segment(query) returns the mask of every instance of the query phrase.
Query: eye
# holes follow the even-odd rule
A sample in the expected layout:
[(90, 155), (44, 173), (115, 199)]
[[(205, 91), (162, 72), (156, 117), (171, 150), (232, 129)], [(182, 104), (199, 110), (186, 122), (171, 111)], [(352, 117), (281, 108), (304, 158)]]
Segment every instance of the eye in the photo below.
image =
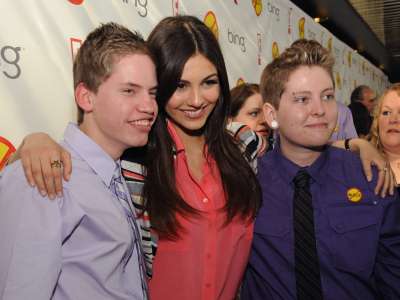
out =
[(390, 111), (386, 110), (384, 110), (380, 113), (384, 116), (389, 116), (390, 115)]
[(153, 90), (149, 92), (150, 96), (154, 99), (156, 98), (157, 92), (156, 90)]
[(124, 89), (121, 91), (125, 94), (130, 95), (135, 93), (134, 89), (128, 88)]
[(326, 94), (328, 95), (324, 95), (322, 98), (323, 100), (328, 101), (335, 100), (335, 98), (334, 94)]
[(176, 88), (181, 90), (186, 88), (187, 86), (188, 85), (184, 82), (180, 81), (177, 86), (178, 87)]
[(213, 79), (208, 79), (203, 83), (208, 86), (212, 86), (218, 84), (219, 84), (219, 82), (217, 78), (211, 78)]
[(301, 103), (305, 103), (310, 99), (306, 96), (297, 96), (294, 98), (294, 102)]
[(261, 111), (252, 111), (248, 113), (250, 116), (255, 118), (258, 117), (258, 116), (260, 112)]

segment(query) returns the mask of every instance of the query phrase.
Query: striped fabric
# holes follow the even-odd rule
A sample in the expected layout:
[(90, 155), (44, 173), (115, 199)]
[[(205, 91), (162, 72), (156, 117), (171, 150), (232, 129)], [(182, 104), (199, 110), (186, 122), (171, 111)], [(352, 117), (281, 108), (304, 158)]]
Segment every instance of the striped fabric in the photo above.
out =
[(138, 225), (140, 226), (142, 241), (143, 252), (146, 266), (146, 274), (150, 279), (152, 276), (152, 264), (157, 247), (157, 235), (151, 232), (151, 226), (148, 213), (144, 209), (144, 204), (142, 195), (142, 191), (144, 183), (144, 167), (139, 163), (131, 161), (123, 160), (121, 162), (122, 173), (126, 181), (127, 185), (136, 213)]
[[(125, 214), (126, 214), (127, 220), (131, 227), (132, 238), (134, 245), (135, 243), (136, 254), (138, 261), (138, 266), (140, 270), (140, 276), (141, 280), (142, 290), (143, 299), (148, 299), (148, 289), (147, 280), (145, 277), (147, 273), (147, 268), (145, 262), (142, 243), (141, 234), (139, 231), (138, 224), (135, 219), (135, 210), (130, 200), (129, 194), (121, 173), (121, 166), (118, 160), (114, 174), (110, 184), (110, 189), (116, 197), (121, 205)], [(130, 254), (131, 255), (127, 256), (126, 263), (128, 262), (128, 258), (133, 254), (133, 248)]]
[(227, 128), (229, 132), (233, 135), (236, 140), (240, 142), (242, 150), (244, 154), (246, 159), (255, 172), (257, 173), (257, 158), (266, 152), (266, 143), (263, 138), (258, 135), (246, 125), (242, 123), (236, 122), (230, 122)]
[[(152, 278), (152, 266), (154, 257), (156, 253), (158, 237), (155, 231), (151, 230), (151, 224), (149, 218), (148, 212), (144, 210), (144, 201), (142, 195), (142, 191), (144, 183), (145, 170), (142, 164), (144, 153), (139, 151), (137, 155), (133, 150), (133, 153), (126, 155), (121, 161), (122, 174), (125, 179), (136, 211), (137, 221), (140, 226), (142, 239), (142, 243), (145, 259), (147, 277)], [(237, 122), (231, 122), (227, 129), (240, 142), (242, 150), (247, 160), (256, 173), (257, 167), (257, 157), (264, 153), (266, 146), (264, 140), (247, 126)]]

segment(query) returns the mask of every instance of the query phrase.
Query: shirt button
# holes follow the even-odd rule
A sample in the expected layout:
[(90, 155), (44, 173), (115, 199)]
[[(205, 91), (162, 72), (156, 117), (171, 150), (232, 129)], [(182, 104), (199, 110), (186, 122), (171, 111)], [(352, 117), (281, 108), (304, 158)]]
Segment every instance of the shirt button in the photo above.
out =
[(208, 252), (206, 256), (209, 260), (211, 258), (211, 254), (209, 253)]
[(208, 203), (209, 200), (207, 198), (203, 198), (202, 202), (203, 200), (203, 203)]
[(205, 286), (208, 288), (212, 287), (211, 286), (210, 282), (209, 284), (208, 282)]

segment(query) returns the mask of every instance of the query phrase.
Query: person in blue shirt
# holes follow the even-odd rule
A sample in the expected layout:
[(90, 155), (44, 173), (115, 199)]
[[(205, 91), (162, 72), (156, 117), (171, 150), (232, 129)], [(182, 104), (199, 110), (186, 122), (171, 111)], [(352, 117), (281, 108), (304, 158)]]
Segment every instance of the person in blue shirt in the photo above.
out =
[(328, 141), (336, 122), (337, 110), (332, 69), (334, 61), (329, 52), (316, 41), (298, 40), (265, 68), (261, 78), (261, 92), (265, 103), (263, 108), (269, 126), (279, 130), (278, 146), (259, 160), (258, 177), (262, 187), (263, 203), (255, 221), (254, 236), (249, 263), (245, 273), (241, 293), (241, 300), (256, 299), (307, 299), (344, 300), (365, 299), (400, 299), (400, 202), (397, 195), (382, 198), (374, 194), (374, 182), (368, 182), (363, 174), (359, 157), (352, 152), (328, 146)]

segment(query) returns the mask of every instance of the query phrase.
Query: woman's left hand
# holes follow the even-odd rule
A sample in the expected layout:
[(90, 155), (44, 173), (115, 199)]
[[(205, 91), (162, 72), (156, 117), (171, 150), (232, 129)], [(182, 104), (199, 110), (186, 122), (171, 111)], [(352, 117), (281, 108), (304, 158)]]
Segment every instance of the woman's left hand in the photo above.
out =
[(382, 198), (386, 196), (389, 191), (390, 196), (394, 194), (395, 182), (395, 178), (393, 173), (387, 160), (380, 154), (378, 150), (367, 141), (363, 139), (356, 138), (350, 140), (350, 151), (358, 151), (362, 162), (364, 172), (368, 181), (372, 181), (372, 166), (376, 166), (378, 170), (378, 177), (377, 184), (375, 188), (375, 194), (381, 193)]

